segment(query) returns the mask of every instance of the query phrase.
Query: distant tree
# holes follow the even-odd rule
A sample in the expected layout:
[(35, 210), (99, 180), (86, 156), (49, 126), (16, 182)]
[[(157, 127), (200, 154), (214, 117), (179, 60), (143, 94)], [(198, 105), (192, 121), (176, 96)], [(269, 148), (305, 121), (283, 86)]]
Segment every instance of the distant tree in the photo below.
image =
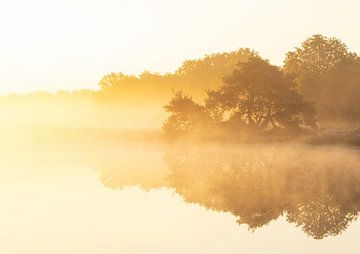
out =
[(206, 96), (206, 90), (218, 88), (223, 84), (222, 80), (224, 76), (231, 74), (236, 65), (240, 61), (244, 61), (253, 56), (258, 54), (250, 49), (238, 49), (240, 50), (230, 52), (207, 55), (205, 57), (193, 60), (187, 60), (174, 72), (162, 74), (146, 71), (138, 75), (126, 75), (120, 72), (115, 72), (104, 76), (99, 83), (100, 89), (100, 94), (103, 94), (106, 100), (111, 99), (112, 101), (127, 102), (151, 101), (164, 104), (172, 93), (172, 89), (184, 91), (185, 93), (190, 94), (196, 99), (204, 99)]
[(342, 118), (351, 115), (352, 117), (357, 114), (354, 110), (354, 101), (360, 100), (360, 61), (358, 56), (354, 53), (349, 52), (347, 46), (342, 42), (335, 38), (330, 38), (320, 35), (314, 35), (303, 42), (300, 47), (296, 48), (295, 51), (288, 52), (284, 64), (284, 71), (294, 77), (299, 91), (309, 101), (314, 102), (315, 106), (320, 118)]
[(125, 74), (119, 73), (111, 73), (109, 74), (108, 74), (103, 77), (102, 78), (99, 83), (101, 90), (107, 90), (116, 86), (122, 85), (120, 84), (123, 83), (124, 75)]
[(100, 93), (106, 101), (132, 103), (157, 102), (164, 103), (171, 95), (172, 87), (179, 87), (178, 78), (172, 74), (163, 74), (145, 71), (139, 75), (126, 75), (120, 72), (115, 73), (111, 73), (103, 77), (99, 83), (100, 89), (101, 87)]
[(208, 98), (206, 101), (206, 105), (214, 118), (221, 121), (232, 121), (236, 120), (245, 124), (250, 127), (255, 129), (280, 128), (298, 128), (302, 126), (315, 127), (315, 117), (313, 107), (304, 101), (302, 96), (295, 90), (295, 85), (293, 81), (285, 76), (279, 68), (270, 64), (256, 55), (247, 61), (239, 62), (237, 68), (232, 75), (228, 76), (224, 79), (225, 85), (216, 90), (208, 91)]
[(284, 65), (284, 70), (295, 77), (303, 93), (312, 99), (316, 99), (317, 98), (321, 83), (322, 78), (337, 67), (341, 63), (350, 58), (354, 58), (353, 54), (349, 53), (345, 44), (336, 38), (328, 38), (321, 35), (315, 35), (302, 42), (301, 47), (296, 48), (295, 51), (291, 51), (287, 53)]
[(258, 53), (248, 48), (240, 48), (239, 50), (228, 52), (211, 54), (199, 59), (185, 61), (175, 73), (175, 74), (181, 81), (184, 90), (199, 98), (203, 99), (206, 95), (206, 90), (219, 88), (223, 83), (223, 77), (229, 75), (235, 69), (238, 62), (242, 61), (246, 61), (250, 58), (258, 55)]

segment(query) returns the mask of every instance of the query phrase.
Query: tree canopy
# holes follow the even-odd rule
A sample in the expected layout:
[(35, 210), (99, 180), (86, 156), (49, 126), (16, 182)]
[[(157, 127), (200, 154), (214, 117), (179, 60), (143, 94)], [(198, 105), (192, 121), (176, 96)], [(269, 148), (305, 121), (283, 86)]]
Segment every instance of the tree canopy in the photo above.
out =
[[(360, 121), (360, 108), (358, 104), (360, 100), (360, 58), (354, 53), (350, 52), (345, 44), (340, 40), (319, 35), (315, 35), (305, 40), (302, 44), (293, 51), (288, 52), (282, 67), (272, 65), (266, 60), (262, 58), (254, 51), (247, 49), (242, 49), (230, 55), (225, 54), (215, 54), (204, 58), (200, 60), (186, 61), (177, 73), (183, 82), (191, 80), (191, 84), (202, 84), (194, 87), (204, 89), (207, 95), (201, 98), (194, 96), (197, 100), (204, 99), (204, 105), (197, 104), (188, 96), (189, 102), (195, 103), (205, 117), (200, 121), (202, 126), (207, 119), (211, 124), (207, 125), (217, 130), (221, 129), (227, 132), (234, 132), (241, 130), (261, 132), (272, 130), (287, 130), (315, 129), (319, 125), (323, 127), (329, 122), (351, 122), (355, 124)], [(176, 126), (186, 125), (188, 130), (202, 129), (193, 120), (191, 125), (183, 123), (184, 118), (174, 117), (180, 115), (181, 106), (176, 113), (172, 108), (167, 107), (167, 112), (171, 114), (167, 122), (165, 130), (170, 130), (169, 122), (174, 125), (175, 121), (179, 121)], [(198, 110), (191, 111), (187, 109), (187, 119), (198, 119)], [(192, 95), (191, 90), (183, 89), (184, 93)]]
[[(237, 129), (256, 131), (261, 131), (275, 129), (298, 130), (304, 127), (315, 128), (316, 124), (314, 111), (312, 105), (306, 102), (303, 98), (295, 89), (295, 84), (292, 80), (285, 76), (280, 68), (272, 65), (267, 61), (258, 56), (252, 56), (244, 61), (240, 61), (232, 74), (225, 77), (224, 80), (225, 85), (215, 90), (208, 90), (204, 106), (196, 103), (189, 97), (177, 92), (175, 96), (165, 108), (171, 115), (164, 124), (164, 130), (169, 133), (176, 132), (180, 129), (184, 132), (197, 132), (213, 130), (221, 130), (233, 132)], [(207, 128), (203, 128), (206, 124)]]
[(211, 54), (199, 59), (189, 60), (184, 61), (180, 67), (173, 72), (162, 74), (145, 71), (139, 75), (126, 75), (120, 72), (114, 72), (106, 75), (99, 81), (100, 91), (107, 100), (112, 99), (118, 101), (123, 101), (127, 102), (132, 101), (139, 103), (139, 101), (155, 101), (164, 103), (172, 94), (173, 90), (178, 91), (180, 90), (192, 95), (194, 98), (203, 99), (206, 95), (206, 90), (217, 88), (223, 84), (222, 78), (226, 75), (230, 75), (239, 61), (244, 61), (253, 56), (257, 56), (256, 52), (246, 48), (235, 51)]
[(224, 121), (224, 115), (229, 115), (228, 121), (236, 120), (253, 127), (261, 129), (272, 128), (297, 128), (304, 126), (315, 127), (315, 121), (313, 109), (310, 104), (306, 103), (301, 95), (296, 91), (294, 82), (285, 76), (282, 72), (280, 68), (272, 65), (267, 61), (258, 57), (251, 57), (248, 61), (239, 62), (232, 74), (224, 78), (226, 84), (217, 90), (208, 91), (207, 107), (219, 118)]
[(342, 119), (349, 119), (360, 118), (359, 110), (355, 109), (357, 103), (353, 103), (360, 100), (360, 58), (354, 53), (350, 52), (345, 44), (341, 41), (335, 38), (330, 38), (320, 35), (315, 35), (305, 40), (300, 47), (298, 47), (293, 51), (288, 52), (284, 64), (284, 71), (294, 77), (297, 85), (298, 91), (305, 96), (306, 100), (310, 101), (314, 103), (320, 119), (331, 118), (331, 120)]

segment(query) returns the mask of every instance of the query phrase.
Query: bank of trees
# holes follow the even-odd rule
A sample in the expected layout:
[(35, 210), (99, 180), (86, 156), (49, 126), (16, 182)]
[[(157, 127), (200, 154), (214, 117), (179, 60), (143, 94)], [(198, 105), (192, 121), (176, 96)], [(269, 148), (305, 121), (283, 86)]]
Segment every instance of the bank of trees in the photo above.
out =
[(181, 92), (176, 92), (171, 100), (164, 108), (171, 115), (164, 124), (164, 129), (170, 138), (190, 134), (229, 133), (237, 133), (244, 132), (255, 134), (274, 132), (298, 133), (304, 130), (315, 130), (319, 125), (323, 127), (328, 123), (338, 122), (356, 124), (360, 121), (360, 59), (356, 54), (349, 51), (344, 43), (337, 39), (314, 35), (303, 42), (300, 47), (287, 53), (283, 67), (274, 66), (259, 56), (256, 52), (247, 50), (247, 57), (239, 60), (231, 73), (223, 76), (222, 83), (216, 88), (206, 89), (206, 94), (202, 104), (198, 104), (188, 95)]
[[(211, 54), (199, 59), (187, 60), (174, 72), (162, 74), (145, 71), (139, 75), (128, 75), (118, 72), (105, 75), (100, 81), (98, 90), (60, 91), (55, 93), (43, 92), (21, 95), (0, 96), (2, 114), (10, 117), (4, 122), (63, 123), (79, 126), (98, 126), (116, 128), (132, 126), (139, 128), (160, 128), (166, 116), (163, 106), (169, 115), (164, 124), (164, 129), (169, 137), (177, 137), (190, 134), (203, 135), (211, 137), (228, 135), (232, 139), (235, 135), (247, 137), (257, 134), (282, 133), (292, 134), (337, 126), (346, 129), (360, 126), (360, 60), (358, 55), (349, 51), (346, 45), (338, 39), (315, 35), (306, 40), (298, 47), (286, 54), (283, 66), (274, 66), (253, 50), (246, 48), (230, 52)], [(44, 114), (43, 108), (48, 108), (48, 114)]]
[(99, 82), (101, 96), (105, 101), (119, 103), (154, 103), (164, 105), (172, 95), (174, 91), (182, 91), (196, 99), (203, 99), (206, 95), (206, 90), (218, 88), (222, 83), (222, 78), (227, 75), (231, 74), (239, 61), (245, 61), (255, 53), (252, 50), (245, 48), (236, 51), (211, 54), (199, 59), (189, 60), (184, 61), (180, 67), (174, 72), (162, 74), (145, 71), (139, 75), (127, 75), (120, 72), (112, 73), (105, 75)]

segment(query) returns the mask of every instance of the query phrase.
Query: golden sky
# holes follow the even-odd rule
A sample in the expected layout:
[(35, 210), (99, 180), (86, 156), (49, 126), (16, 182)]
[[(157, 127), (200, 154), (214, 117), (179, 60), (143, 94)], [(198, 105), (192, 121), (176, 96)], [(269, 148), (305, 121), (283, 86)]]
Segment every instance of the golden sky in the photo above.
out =
[(145, 69), (160, 72), (173, 71), (186, 59), (200, 57), (208, 53), (232, 50), (242, 47), (253, 47), (273, 63), (281, 64), (286, 52), (296, 46), (307, 37), (316, 33), (337, 37), (343, 40), (352, 51), (360, 53), (360, 36), (358, 32), (360, 1), (354, 0), (305, 0), (299, 1), (283, 0), (122, 0), (0, 0), (0, 93), (46, 90), (89, 88), (96, 88), (99, 80), (104, 74), (114, 71), (137, 74)]

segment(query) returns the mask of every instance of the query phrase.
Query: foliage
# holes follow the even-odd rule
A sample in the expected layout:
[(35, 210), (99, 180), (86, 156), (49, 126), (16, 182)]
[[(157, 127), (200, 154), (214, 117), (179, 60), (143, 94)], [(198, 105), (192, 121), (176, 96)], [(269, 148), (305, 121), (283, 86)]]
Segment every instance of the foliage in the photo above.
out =
[(226, 84), (218, 89), (207, 91), (208, 97), (204, 106), (194, 103), (190, 97), (185, 96), (181, 93), (177, 93), (175, 96), (165, 108), (167, 112), (171, 114), (164, 126), (164, 130), (168, 133), (175, 134), (179, 132), (192, 132), (201, 133), (208, 132), (210, 127), (210, 131), (221, 129), (225, 132), (230, 132), (234, 133), (245, 130), (255, 132), (276, 128), (290, 130), (298, 130), (303, 127), (316, 127), (314, 111), (311, 105), (305, 102), (302, 96), (296, 92), (294, 83), (284, 75), (279, 68), (270, 64), (258, 56), (253, 56), (245, 61), (239, 62), (237, 67), (232, 74), (223, 79)]
[(314, 102), (320, 119), (350, 119), (359, 118), (360, 113), (356, 105), (360, 98), (360, 58), (354, 53), (349, 52), (347, 46), (342, 42), (335, 38), (330, 38), (320, 35), (314, 35), (303, 42), (300, 47), (296, 48), (295, 51), (288, 52), (284, 64), (284, 71), (295, 78), (299, 92), (303, 94), (308, 101)]
[(226, 85), (217, 90), (212, 91), (208, 91), (208, 98), (206, 102), (208, 107), (216, 116), (216, 118), (223, 120), (226, 112), (229, 116), (229, 120), (238, 120), (254, 128), (262, 129), (271, 128), (297, 128), (304, 126), (315, 127), (315, 123), (314, 112), (311, 105), (304, 102), (303, 98), (295, 89), (295, 85), (291, 80), (284, 76), (280, 68), (272, 65), (259, 57), (253, 57), (245, 62), (239, 62), (238, 67), (231, 75), (225, 78)]
[(192, 94), (196, 99), (203, 99), (206, 95), (206, 90), (217, 88), (222, 84), (222, 78), (232, 72), (238, 62), (245, 60), (252, 56), (257, 55), (254, 51), (245, 48), (230, 52), (224, 53), (211, 54), (199, 59), (185, 61), (175, 72), (162, 74), (145, 71), (139, 75), (126, 75), (120, 72), (111, 73), (103, 77), (99, 83), (100, 88), (105, 100), (127, 101), (150, 101), (165, 102), (172, 94), (173, 90), (181, 90), (188, 94)]
[(198, 104), (193, 101), (191, 97), (185, 95), (181, 92), (177, 92), (170, 102), (165, 106), (165, 110), (172, 114), (166, 121), (163, 127), (167, 134), (172, 137), (184, 134), (197, 133), (207, 128), (211, 121), (210, 117), (205, 107)]
[(247, 48), (242, 48), (238, 50), (226, 53), (219, 53), (208, 55), (201, 59), (189, 60), (185, 61), (175, 73), (182, 83), (182, 89), (194, 95), (198, 98), (204, 98), (206, 95), (206, 90), (219, 88), (223, 83), (223, 77), (231, 74), (239, 62), (246, 61), (250, 58), (259, 55), (254, 51)]

